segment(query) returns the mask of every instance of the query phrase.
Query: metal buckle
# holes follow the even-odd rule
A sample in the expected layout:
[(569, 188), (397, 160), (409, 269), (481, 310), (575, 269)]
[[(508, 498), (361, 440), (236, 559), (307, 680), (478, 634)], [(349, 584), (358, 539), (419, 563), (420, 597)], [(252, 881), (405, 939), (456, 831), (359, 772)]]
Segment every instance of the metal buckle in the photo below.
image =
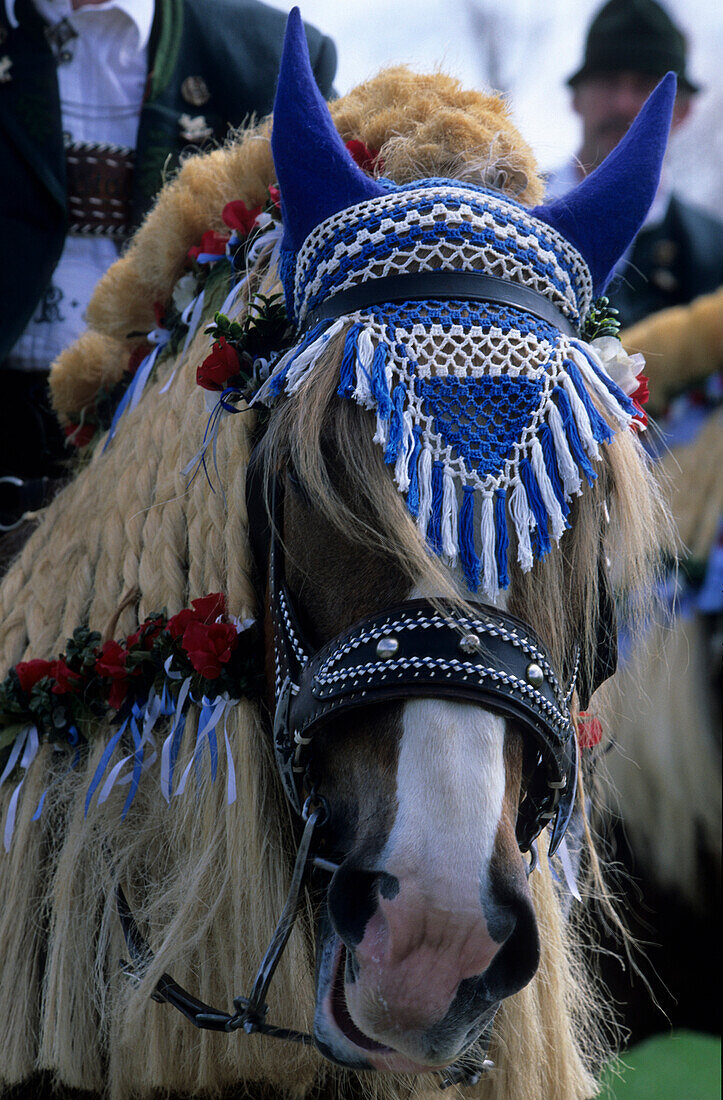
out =
[(275, 757), (279, 773), (286, 795), (297, 814), (301, 814), (302, 808), (294, 767), (295, 757), (294, 746), (289, 725), (290, 706), (293, 696), (298, 692), (298, 688), (287, 674), (282, 684), (276, 704), (273, 728), (273, 741)]

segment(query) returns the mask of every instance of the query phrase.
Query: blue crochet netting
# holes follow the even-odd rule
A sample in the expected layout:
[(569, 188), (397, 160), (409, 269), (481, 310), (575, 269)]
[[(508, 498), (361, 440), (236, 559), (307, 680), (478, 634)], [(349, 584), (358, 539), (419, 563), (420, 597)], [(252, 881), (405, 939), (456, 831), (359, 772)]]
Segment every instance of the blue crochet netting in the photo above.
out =
[(433, 418), (435, 432), (463, 458), (468, 469), (483, 477), (489, 474), (495, 475), (502, 471), (506, 461), (512, 457), (515, 444), (519, 442), (532, 415), (540, 406), (543, 390), (542, 381), (537, 379), (483, 376), (474, 378), (436, 377), (417, 382), (423, 401), (424, 411)]
[[(421, 256), (439, 247), (458, 250), (463, 247), (471, 254), (479, 254), (479, 264), (464, 262), (464, 269), (489, 273), (489, 263), (482, 254), (492, 252), (504, 262), (528, 265), (543, 282), (565, 299), (573, 321), (578, 321), (585, 306), (578, 277), (549, 227), (532, 219), (525, 208), (494, 191), (449, 180), (429, 179), (394, 188), (393, 195), (429, 190), (429, 195), (418, 196), (406, 203), (380, 205), (376, 199), (347, 211), (345, 223), (334, 222), (333, 229), (312, 245), (303, 260), (303, 272), (296, 272), (296, 257), (294, 253), (283, 254), (281, 269), (288, 307), (293, 314), (301, 301), (309, 311), (332, 295), (347, 277), (363, 273), (373, 265), (396, 260), (403, 265), (406, 256), (417, 253)], [(448, 217), (439, 218), (427, 225), (419, 225), (414, 217), (428, 215), (441, 203), (448, 212)], [(469, 207), (477, 222), (466, 220), (449, 224), (463, 204)]]
[[(592, 463), (600, 457), (599, 445), (610, 440), (614, 431), (604, 416), (623, 429), (630, 424), (629, 401), (608, 376), (593, 351), (522, 308), (475, 301), (431, 300), (378, 304), (318, 323), (279, 362), (268, 384), (268, 394), (295, 393), (315, 367), (329, 341), (346, 330), (339, 366), (338, 395), (374, 412), (374, 436), (423, 538), (452, 565), (459, 560), (470, 588), (494, 592), (508, 584), (509, 534), (515, 532), (517, 561), (526, 572), (566, 531), (571, 499), (597, 476)], [(290, 312), (303, 315), (326, 298), (361, 282), (413, 271), (474, 270), (538, 291), (577, 323), (589, 304), (592, 283), (585, 263), (575, 249), (518, 204), (487, 189), (445, 180), (416, 181), (330, 217), (309, 235), (297, 254), (282, 254), (281, 269)]]
[(559, 330), (549, 323), (518, 307), (471, 301), (430, 299), (422, 301), (400, 303), (382, 303), (369, 307), (368, 313), (381, 323), (386, 324), (391, 335), (396, 327), (407, 330), (416, 324), (428, 329), (434, 324), (446, 332), (458, 325), (466, 334), (473, 328), (480, 328), (485, 335), (493, 328), (505, 332), (512, 330), (523, 337), (531, 335), (554, 346), (559, 338)]

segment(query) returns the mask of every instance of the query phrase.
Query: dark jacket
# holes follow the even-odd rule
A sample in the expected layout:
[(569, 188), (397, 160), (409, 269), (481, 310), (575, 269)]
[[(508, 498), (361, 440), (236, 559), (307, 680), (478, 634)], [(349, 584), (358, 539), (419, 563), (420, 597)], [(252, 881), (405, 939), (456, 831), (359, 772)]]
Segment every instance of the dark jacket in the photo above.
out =
[(613, 280), (607, 292), (611, 301), (619, 311), (622, 325), (626, 327), (657, 311), (689, 302), (700, 295), (714, 291), (723, 283), (723, 223), (706, 213), (681, 201), (677, 196), (672, 196), (663, 222), (644, 230), (637, 237), (626, 268)]
[[(272, 107), (287, 15), (256, 0), (158, 0), (149, 46), (149, 79), (138, 128), (133, 200), (133, 223), (138, 225), (162, 183), (162, 176), (190, 143), (181, 134), (180, 115), (202, 115), (213, 130), (211, 141), (223, 141), (230, 126), (239, 126), (252, 115), (264, 116)], [(0, 3), (0, 55), (11, 58), (10, 79), (0, 82), (0, 230), (4, 259), (0, 269), (0, 364), (25, 328), (48, 285), (62, 252), (67, 228), (64, 152), (56, 64), (45, 34), (45, 25), (30, 0), (18, 0), (16, 12), (20, 26), (14, 29), (7, 22), (4, 5)], [(307, 26), (311, 63), (323, 94), (330, 96), (337, 54), (331, 40)], [(190, 106), (180, 90), (187, 77), (202, 77), (211, 96), (202, 106)]]

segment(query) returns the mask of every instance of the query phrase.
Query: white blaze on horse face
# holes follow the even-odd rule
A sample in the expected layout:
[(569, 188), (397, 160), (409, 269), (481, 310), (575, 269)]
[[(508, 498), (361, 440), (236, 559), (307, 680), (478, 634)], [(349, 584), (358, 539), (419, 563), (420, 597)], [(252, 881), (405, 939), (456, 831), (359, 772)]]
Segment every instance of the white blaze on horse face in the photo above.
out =
[(410, 877), (431, 905), (449, 908), (450, 914), (469, 913), (481, 918), (481, 890), (485, 883), (501, 816), (505, 789), (504, 741), (505, 731), (504, 719), (472, 704), (422, 698), (405, 703), (397, 772), (397, 813), (385, 850), (383, 864), (387, 872), (403, 879)]
[[(505, 719), (479, 706), (434, 699), (421, 699), (408, 701), (403, 707), (403, 728), (397, 767), (397, 815), (384, 852), (383, 866), (389, 874), (412, 873), (422, 889), (441, 899), (447, 897), (454, 908), (480, 910), (480, 891), (485, 883), (502, 811), (506, 783), (504, 757)], [(497, 607), (506, 604), (506, 593), (498, 594)], [(411, 598), (423, 594), (415, 589)]]
[(501, 816), (505, 791), (504, 720), (474, 705), (422, 698), (405, 704), (396, 783), (397, 813), (379, 865), (391, 877), (392, 889), (382, 887), (378, 906), (355, 953), (359, 966), (359, 980), (346, 988), (347, 1003), (354, 1022), (365, 1032), (412, 1057), (423, 1057), (421, 1037), (446, 1016), (461, 981), (485, 973), (501, 945), (493, 940), (488, 930), (483, 903), (495, 839)]

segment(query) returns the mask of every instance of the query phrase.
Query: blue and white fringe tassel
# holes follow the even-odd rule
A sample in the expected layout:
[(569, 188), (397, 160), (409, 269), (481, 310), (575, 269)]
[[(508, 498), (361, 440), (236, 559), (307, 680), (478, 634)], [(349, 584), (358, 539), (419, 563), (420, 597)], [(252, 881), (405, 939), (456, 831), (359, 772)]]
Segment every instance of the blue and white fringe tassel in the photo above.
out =
[[(293, 395), (312, 373), (330, 339), (347, 328), (340, 360), (339, 395), (376, 413), (374, 441), (380, 445), (419, 530), (431, 548), (453, 567), (459, 562), (470, 589), (494, 594), (509, 583), (507, 556), (510, 534), (514, 530), (518, 563), (525, 573), (558, 542), (567, 527), (571, 500), (598, 476), (593, 465), (601, 459), (600, 446), (611, 441), (616, 431), (629, 428), (637, 409), (609, 373), (594, 346), (565, 336), (547, 324), (524, 318), (518, 330), (495, 331), (470, 302), (464, 329), (456, 328), (453, 337), (468, 365), (460, 369), (458, 355), (449, 370), (435, 354), (435, 342), (450, 344), (447, 333), (418, 323), (417, 307), (382, 306), (316, 325), (280, 361), (253, 400), (268, 403), (282, 394)], [(486, 359), (490, 341), (495, 342), (496, 354)]]

